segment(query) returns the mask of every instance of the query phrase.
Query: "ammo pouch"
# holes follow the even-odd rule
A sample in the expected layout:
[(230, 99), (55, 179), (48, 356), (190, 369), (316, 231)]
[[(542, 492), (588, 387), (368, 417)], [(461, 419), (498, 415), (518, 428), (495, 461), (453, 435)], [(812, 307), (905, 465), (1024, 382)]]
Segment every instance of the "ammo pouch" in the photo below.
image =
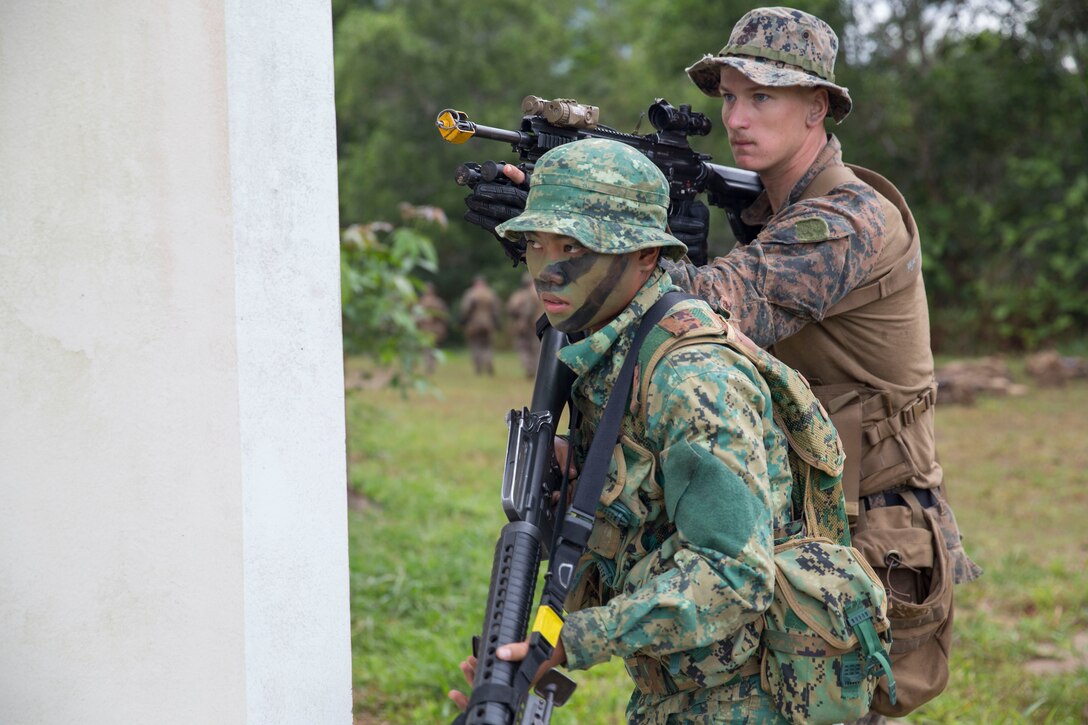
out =
[(790, 723), (836, 723), (858, 719), (869, 712), (878, 681), (886, 691), (890, 682), (893, 698), (896, 686), (888, 656), (890, 636), (884, 589), (878, 577), (855, 548), (839, 545), (826, 538), (805, 537), (786, 541), (775, 548), (775, 587), (772, 604), (765, 614), (760, 684), (775, 702), (779, 711)]
[(896, 686), (896, 703), (891, 703), (883, 682), (872, 703), (873, 709), (887, 716), (900, 716), (910, 712), (940, 694), (947, 686), (953, 615), (953, 584), (948, 555), (935, 512), (922, 506), (914, 492), (908, 489), (898, 493), (906, 505), (892, 505), (868, 510), (863, 513), (853, 540), (854, 545), (874, 568), (888, 592), (888, 611), (893, 637), (891, 656)]

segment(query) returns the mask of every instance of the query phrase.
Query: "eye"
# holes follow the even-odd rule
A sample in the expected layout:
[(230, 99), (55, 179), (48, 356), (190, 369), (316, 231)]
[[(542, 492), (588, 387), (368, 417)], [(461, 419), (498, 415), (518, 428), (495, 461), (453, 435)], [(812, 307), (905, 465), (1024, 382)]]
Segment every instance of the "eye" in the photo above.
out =
[(754, 100), (758, 103), (762, 103), (770, 100), (770, 96), (765, 93), (758, 92), (753, 95)]
[(587, 251), (585, 247), (581, 244), (576, 242), (571, 242), (563, 244), (563, 250), (564, 252), (573, 256), (577, 256)]
[(727, 91), (722, 91), (721, 95), (723, 100), (723, 103), (728, 104), (732, 104), (735, 100), (735, 96)]
[(524, 236), (523, 239), (528, 249), (540, 250), (542, 247), (541, 243), (532, 237), (528, 236)]

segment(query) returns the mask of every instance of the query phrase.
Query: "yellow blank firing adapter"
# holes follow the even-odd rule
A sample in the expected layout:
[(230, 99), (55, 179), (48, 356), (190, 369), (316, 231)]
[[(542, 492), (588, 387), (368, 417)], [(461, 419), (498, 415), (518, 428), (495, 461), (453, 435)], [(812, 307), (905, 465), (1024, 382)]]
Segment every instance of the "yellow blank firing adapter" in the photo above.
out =
[(475, 125), (468, 118), (466, 113), (452, 109), (443, 109), (436, 119), (436, 125), (440, 133), (447, 142), (461, 144), (465, 142), (475, 134)]
[(592, 129), (598, 125), (599, 113), (599, 107), (583, 105), (572, 99), (557, 99), (549, 101), (534, 95), (524, 97), (522, 104), (522, 110), (523, 114), (542, 116), (550, 123), (561, 127)]
[(541, 605), (538, 609), (537, 615), (533, 626), (532, 631), (539, 632), (553, 647), (557, 645), (562, 627), (563, 623), (562, 617), (553, 609), (547, 605)]

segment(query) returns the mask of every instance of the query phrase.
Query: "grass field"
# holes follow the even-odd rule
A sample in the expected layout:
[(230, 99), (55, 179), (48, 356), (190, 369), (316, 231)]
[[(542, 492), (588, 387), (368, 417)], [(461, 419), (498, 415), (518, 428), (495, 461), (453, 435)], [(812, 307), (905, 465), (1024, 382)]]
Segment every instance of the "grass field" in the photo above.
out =
[[(351, 390), (348, 395), (350, 482), (353, 492), (350, 528), (353, 659), (357, 724), (449, 723), (456, 715), (444, 692), (462, 684), (457, 667), (479, 626), (485, 602), (495, 538), (505, 520), (497, 497), (506, 440), (505, 412), (528, 403), (531, 388), (512, 354), (499, 354), (495, 378), (475, 377), (463, 352), (452, 352), (438, 368), (432, 392), (404, 394), (391, 390)], [(938, 413), (938, 442), (949, 490), (970, 554), (986, 570), (982, 580), (958, 588), (951, 682), (944, 695), (903, 720), (912, 723), (1088, 723), (1088, 503), (1088, 382), (1058, 389), (1035, 389), (1017, 398), (982, 398), (972, 407), (943, 406)], [(621, 723), (630, 686), (620, 664), (616, 661), (576, 677), (580, 686), (569, 704), (553, 716), (554, 723)]]

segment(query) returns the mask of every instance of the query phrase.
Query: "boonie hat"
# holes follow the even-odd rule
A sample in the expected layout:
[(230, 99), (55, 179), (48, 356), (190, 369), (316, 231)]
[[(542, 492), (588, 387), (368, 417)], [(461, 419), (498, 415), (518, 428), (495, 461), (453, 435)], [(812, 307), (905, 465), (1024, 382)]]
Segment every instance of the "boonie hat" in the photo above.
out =
[(530, 182), (530, 189), (523, 213), (499, 225), (495, 232), (508, 240), (518, 241), (523, 232), (546, 232), (572, 237), (591, 251), (604, 254), (623, 254), (651, 247), (665, 247), (664, 253), (675, 259), (681, 258), (688, 250), (683, 243), (665, 231), (669, 201), (669, 185), (663, 173), (640, 152), (622, 143), (606, 139), (589, 138), (563, 144), (545, 153), (536, 163)]
[(720, 67), (726, 65), (735, 68), (756, 84), (771, 87), (801, 86), (808, 87), (824, 87), (828, 89), (831, 115), (840, 124), (849, 113), (853, 104), (847, 88), (835, 84), (834, 65), (839, 46), (837, 35), (827, 23), (811, 14), (787, 7), (767, 7), (754, 9), (743, 16), (735, 25), (727, 43), (717, 55), (707, 55), (685, 70), (692, 81), (707, 95), (720, 97)]

